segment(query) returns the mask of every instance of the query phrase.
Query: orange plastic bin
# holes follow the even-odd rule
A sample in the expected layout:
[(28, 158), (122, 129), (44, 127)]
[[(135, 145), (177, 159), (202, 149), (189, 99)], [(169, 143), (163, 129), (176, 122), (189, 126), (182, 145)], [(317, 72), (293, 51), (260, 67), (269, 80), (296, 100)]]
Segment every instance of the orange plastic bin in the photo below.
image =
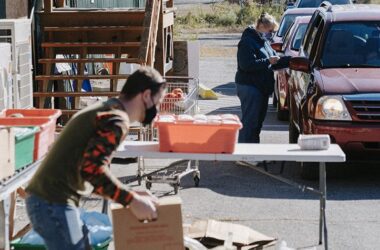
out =
[(47, 118), (37, 118), (33, 117), (27, 118), (29, 117), (20, 118), (4, 117), (0, 119), (0, 126), (24, 127), (33, 126), (39, 126), (40, 131), (36, 133), (34, 145), (34, 150), (33, 157), (34, 161), (38, 160), (48, 152), (50, 146), (54, 141), (55, 124), (55, 120)]
[(155, 127), (158, 127), (159, 145), (159, 150), (162, 152), (174, 152), (197, 153), (233, 153), (234, 151), (237, 140), (238, 132), (242, 126), (237, 116), (233, 116), (235, 119), (220, 119), (220, 121), (211, 120), (200, 123), (196, 121), (182, 121), (177, 118), (181, 116), (173, 116), (174, 120), (166, 119), (160, 119), (160, 115), (155, 122)]
[(59, 117), (60, 117), (62, 113), (61, 110), (57, 109), (5, 109), (0, 113), (0, 117), (4, 117), (15, 116), (18, 114), (22, 115), (24, 117), (36, 117), (43, 118), (41, 117), (53, 119), (56, 122)]

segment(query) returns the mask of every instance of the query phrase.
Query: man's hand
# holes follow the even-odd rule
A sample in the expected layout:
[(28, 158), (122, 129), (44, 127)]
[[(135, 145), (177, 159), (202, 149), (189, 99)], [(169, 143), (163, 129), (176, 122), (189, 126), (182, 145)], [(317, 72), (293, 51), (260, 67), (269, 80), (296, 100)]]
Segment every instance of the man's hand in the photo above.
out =
[(272, 65), (277, 63), (280, 58), (279, 56), (271, 56), (269, 59), (270, 64)]
[(139, 195), (142, 196), (146, 196), (150, 198), (152, 200), (156, 207), (158, 206), (158, 202), (159, 202), (157, 197), (153, 195), (150, 191), (146, 190), (147, 191), (133, 191), (134, 193)]
[(147, 192), (133, 192), (133, 197), (132, 201), (129, 206), (132, 212), (136, 217), (139, 220), (153, 220), (157, 219), (157, 211), (156, 207), (158, 204), (158, 199), (151, 194)]

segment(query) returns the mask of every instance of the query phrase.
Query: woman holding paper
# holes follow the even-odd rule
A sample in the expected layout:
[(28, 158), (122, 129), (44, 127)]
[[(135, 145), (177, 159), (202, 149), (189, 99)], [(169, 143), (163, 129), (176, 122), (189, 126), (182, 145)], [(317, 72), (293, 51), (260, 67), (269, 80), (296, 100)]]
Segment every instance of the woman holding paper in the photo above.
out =
[(278, 25), (273, 16), (263, 12), (258, 19), (255, 27), (251, 26), (245, 29), (238, 45), (237, 60), (238, 67), (235, 79), (237, 90), (237, 94), (241, 103), (243, 129), (240, 130), (239, 137), (239, 143), (260, 143), (260, 134), (263, 122), (265, 118), (268, 106), (268, 100), (274, 89), (274, 74), (273, 70), (288, 67), (289, 61), (289, 57), (284, 57), (280, 58), (272, 48), (269, 41), (273, 33), (278, 27)]

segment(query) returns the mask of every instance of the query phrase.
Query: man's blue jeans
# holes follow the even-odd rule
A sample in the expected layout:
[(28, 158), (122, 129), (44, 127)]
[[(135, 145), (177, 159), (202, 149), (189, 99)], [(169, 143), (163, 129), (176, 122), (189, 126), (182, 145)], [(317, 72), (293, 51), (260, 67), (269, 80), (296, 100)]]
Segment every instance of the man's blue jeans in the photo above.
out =
[(262, 94), (262, 92), (253, 85), (236, 84), (237, 88), (237, 94), (239, 98), (241, 103), (242, 117), (242, 121), (243, 127), (239, 133), (239, 143), (260, 143), (260, 134), (262, 126), (266, 116), (268, 105), (269, 96)]
[(81, 220), (79, 209), (73, 206), (62, 204), (51, 203), (32, 194), (30, 194), (26, 200), (26, 204), (27, 212), (33, 228), (44, 240), (48, 250), (90, 250), (91, 248), (88, 236), (88, 230)]

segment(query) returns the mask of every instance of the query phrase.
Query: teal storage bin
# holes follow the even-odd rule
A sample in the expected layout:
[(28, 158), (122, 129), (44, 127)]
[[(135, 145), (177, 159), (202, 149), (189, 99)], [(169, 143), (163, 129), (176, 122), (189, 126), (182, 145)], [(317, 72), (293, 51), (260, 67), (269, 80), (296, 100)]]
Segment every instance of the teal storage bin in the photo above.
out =
[[(45, 246), (43, 245), (35, 245), (20, 243), (22, 242), (22, 238), (18, 238), (20, 239), (16, 239), (11, 242), (11, 249), (14, 250), (46, 250)], [(107, 241), (97, 244), (96, 246), (92, 246), (92, 249), (95, 250), (107, 250), (109, 245), (111, 241), (111, 239), (108, 239)]]
[(39, 131), (38, 127), (16, 127), (14, 128), (15, 134), (15, 170), (17, 170), (30, 164), (33, 163), (35, 134)]

